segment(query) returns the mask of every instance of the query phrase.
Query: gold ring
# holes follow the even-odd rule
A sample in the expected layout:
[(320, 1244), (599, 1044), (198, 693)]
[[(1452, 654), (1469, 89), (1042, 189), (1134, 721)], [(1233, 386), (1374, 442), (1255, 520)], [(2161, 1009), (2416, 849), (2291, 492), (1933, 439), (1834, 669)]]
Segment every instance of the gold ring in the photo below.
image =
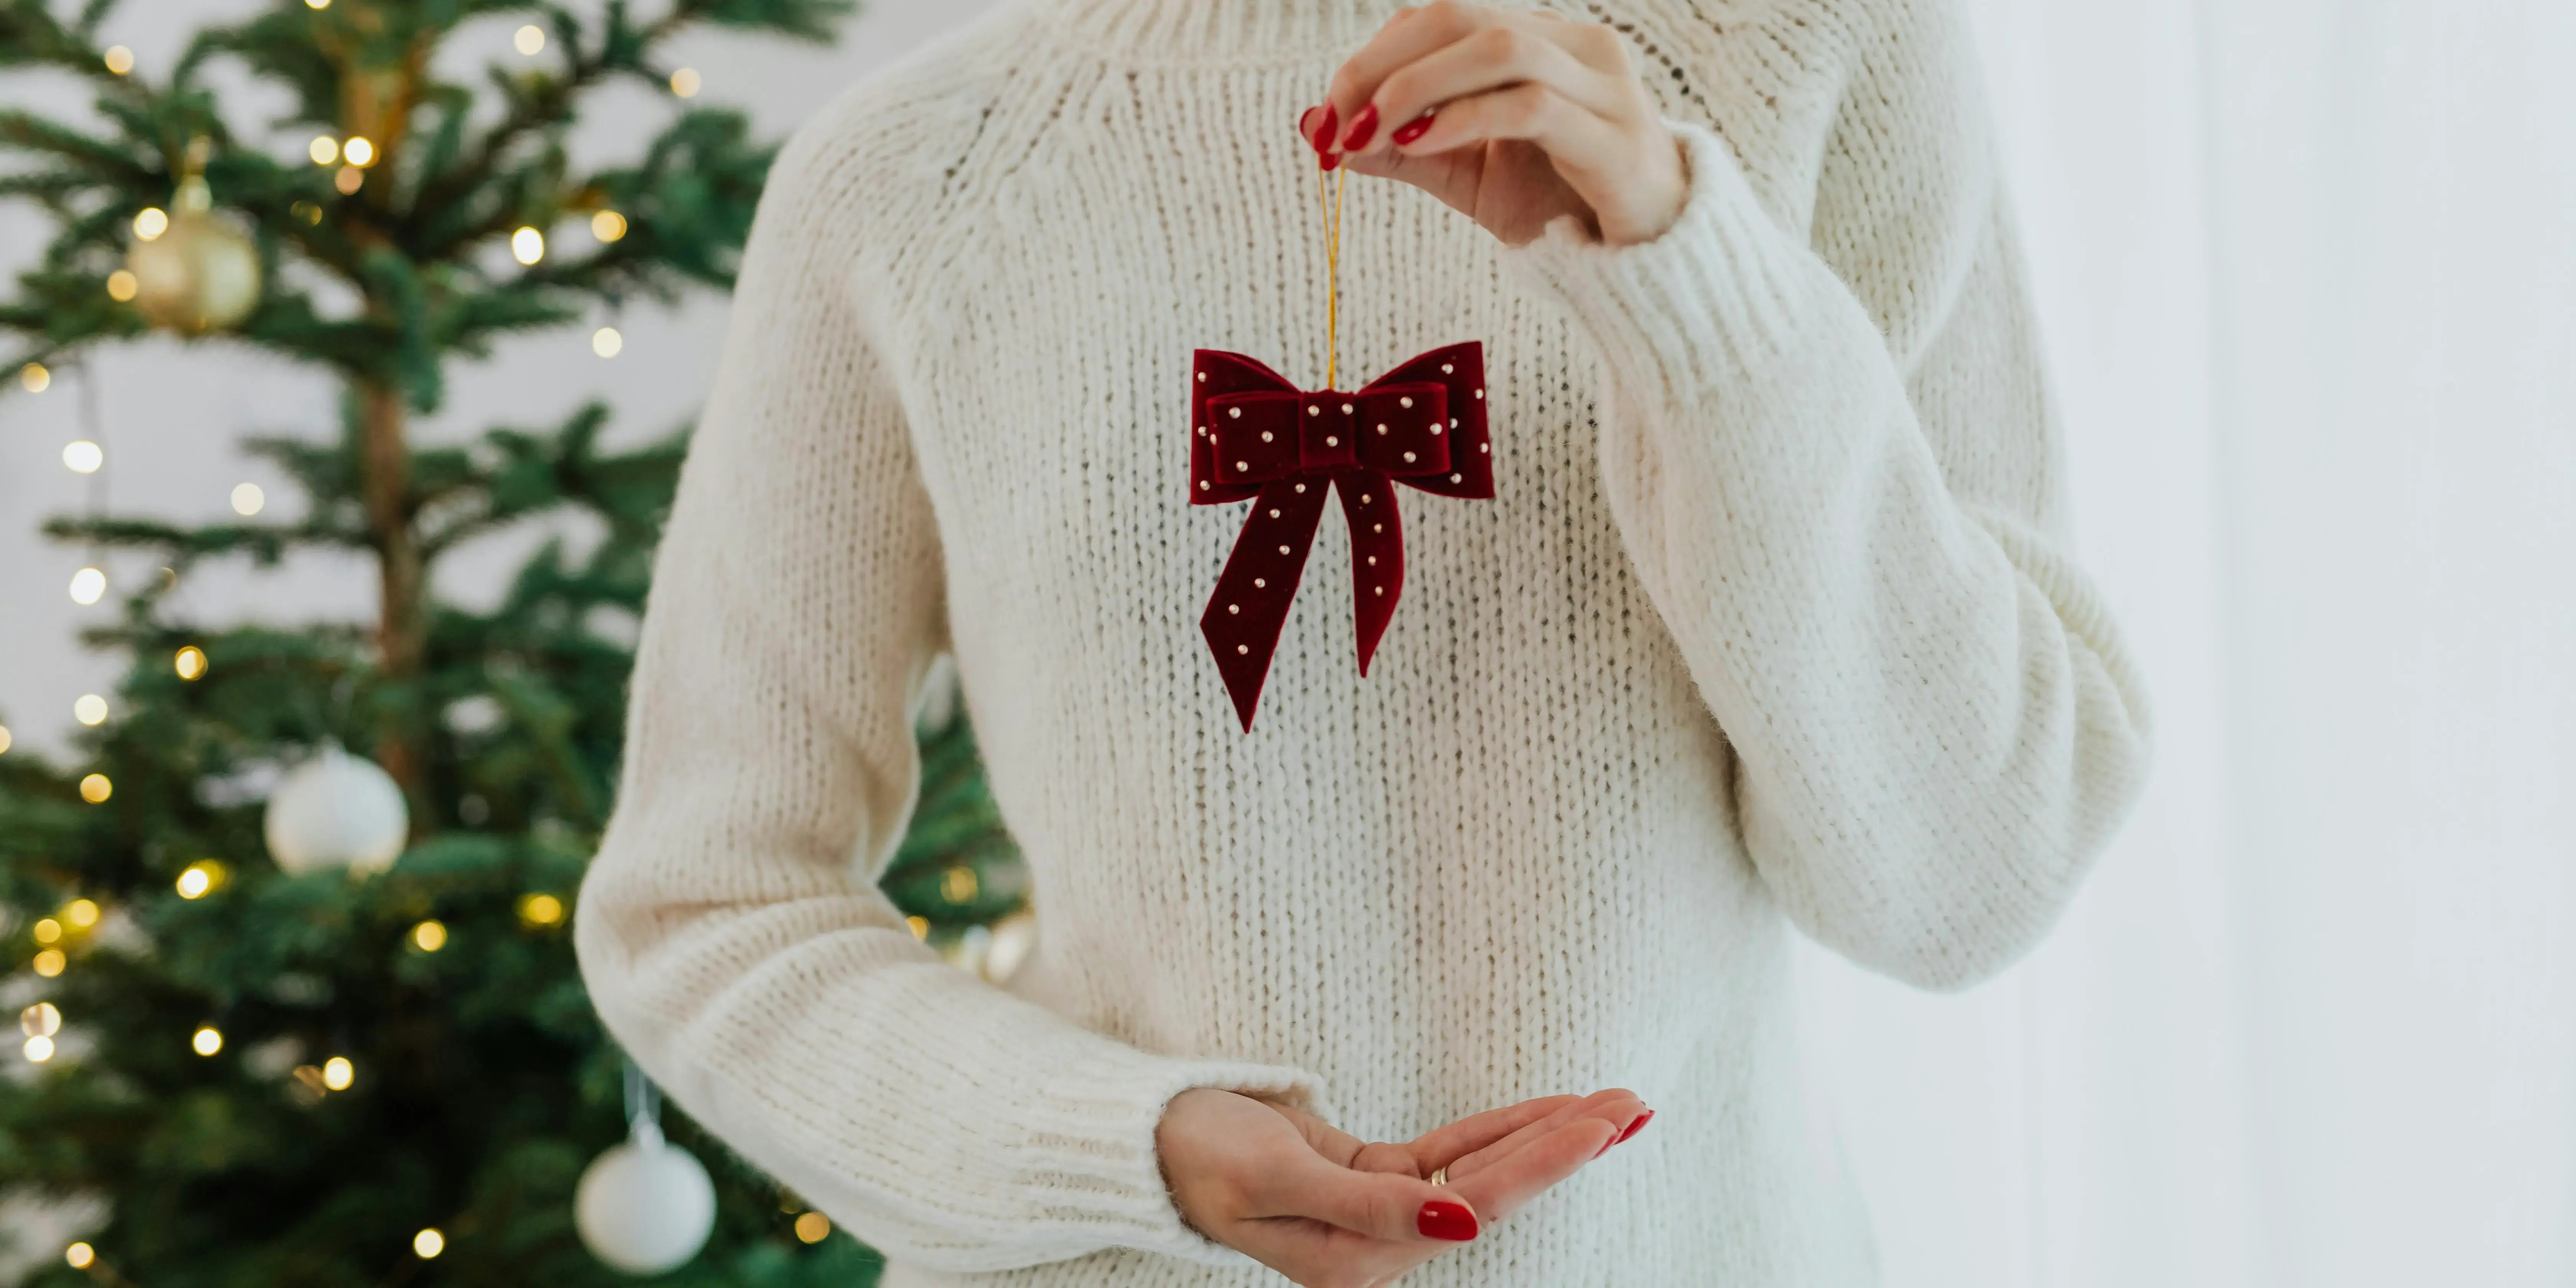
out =
[(1430, 1184), (1436, 1186), (1445, 1186), (1447, 1182), (1445, 1165), (1434, 1171), (1429, 1180)]

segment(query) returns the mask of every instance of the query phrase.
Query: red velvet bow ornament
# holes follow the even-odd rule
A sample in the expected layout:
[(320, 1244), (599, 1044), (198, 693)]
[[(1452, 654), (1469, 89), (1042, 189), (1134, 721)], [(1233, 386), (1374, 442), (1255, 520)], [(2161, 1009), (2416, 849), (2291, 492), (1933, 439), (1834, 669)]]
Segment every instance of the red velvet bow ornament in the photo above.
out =
[(1197, 350), (1191, 394), (1191, 500), (1194, 505), (1254, 500), (1200, 624), (1247, 733), (1324, 508), (1327, 485), (1338, 491), (1352, 540), (1359, 671), (1363, 676), (1401, 595), (1405, 566), (1394, 482), (1439, 495), (1484, 500), (1494, 496), (1480, 344), (1471, 341), (1425, 352), (1356, 391), (1303, 392), (1254, 358), (1221, 350)]

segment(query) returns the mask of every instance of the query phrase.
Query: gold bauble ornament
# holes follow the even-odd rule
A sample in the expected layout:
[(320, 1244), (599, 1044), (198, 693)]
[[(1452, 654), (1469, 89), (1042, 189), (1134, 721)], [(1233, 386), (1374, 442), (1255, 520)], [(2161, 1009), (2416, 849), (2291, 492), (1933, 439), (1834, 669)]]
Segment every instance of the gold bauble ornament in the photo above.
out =
[(211, 212), (211, 197), (202, 178), (190, 177), (182, 182), (165, 230), (149, 240), (137, 240), (130, 249), (124, 265), (134, 276), (137, 289), (132, 304), (157, 326), (190, 333), (227, 328), (245, 318), (259, 302), (261, 274), (257, 251), (249, 237), (228, 220)]

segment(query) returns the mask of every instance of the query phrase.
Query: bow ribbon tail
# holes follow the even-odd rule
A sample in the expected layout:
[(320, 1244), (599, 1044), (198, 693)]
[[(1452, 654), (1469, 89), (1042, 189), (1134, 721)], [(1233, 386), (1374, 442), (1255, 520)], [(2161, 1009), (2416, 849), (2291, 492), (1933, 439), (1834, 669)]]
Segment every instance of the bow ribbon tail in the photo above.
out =
[(1201, 628), (1245, 731), (1249, 733), (1258, 701), (1324, 510), (1324, 487), (1322, 479), (1279, 479), (1262, 485), (1201, 618)]
[(1392, 619), (1403, 588), (1404, 566), (1401, 526), (1393, 483), (1385, 473), (1365, 469), (1343, 472), (1335, 477), (1335, 488), (1341, 502), (1351, 537), (1358, 671), (1365, 678), (1376, 647)]

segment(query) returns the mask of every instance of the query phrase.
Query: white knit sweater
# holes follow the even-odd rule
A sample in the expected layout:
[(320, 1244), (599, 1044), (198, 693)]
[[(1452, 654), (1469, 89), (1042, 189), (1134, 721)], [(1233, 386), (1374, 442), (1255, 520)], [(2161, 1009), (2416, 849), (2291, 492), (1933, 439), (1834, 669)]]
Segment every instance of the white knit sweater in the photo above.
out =
[[(1329, 516), (1250, 734), (1239, 728), (1196, 624), (1244, 510), (1188, 505), (1187, 381), (1194, 347), (1243, 351), (1312, 387), (1324, 376), (1323, 262), (1310, 157), (1294, 123), (1393, 0), (1023, 0), (841, 98), (779, 162), (743, 270), (732, 335), (681, 488), (646, 624), (620, 808), (581, 898), (577, 943), (599, 1013), (681, 1106), (892, 1261), (889, 1285), (1206, 1286), (1279, 1282), (1180, 1223), (1158, 1172), (1153, 1129), (1167, 1099), (1193, 1084), (1290, 1093), (1363, 1138), (1402, 1139), (1469, 1112), (1541, 1094), (1630, 1086), (1659, 1112), (1652, 1127), (1407, 1285), (1843, 1285), (1875, 1277), (1867, 1224), (1803, 1090), (1786, 974), (1789, 924), (1872, 969), (1937, 989), (1988, 977), (2044, 934), (2139, 787), (2147, 755), (2140, 692), (2101, 600), (2067, 553), (2056, 428), (1962, 24), (1949, 0), (1603, 0), (1571, 16), (1616, 23), (1689, 150), (1689, 204), (1660, 240), (1612, 251), (1559, 231), (1514, 251), (1418, 191), (1354, 177), (1343, 229), (1343, 387), (1436, 344), (1485, 342), (1498, 497), (1472, 503), (1403, 492), (1408, 586), (1367, 679), (1356, 675), (1345, 534)], [(953, 649), (999, 801), (1032, 866), (1043, 944), (1006, 993), (936, 960), (871, 883), (905, 827), (918, 773), (907, 712), (938, 652)]]

